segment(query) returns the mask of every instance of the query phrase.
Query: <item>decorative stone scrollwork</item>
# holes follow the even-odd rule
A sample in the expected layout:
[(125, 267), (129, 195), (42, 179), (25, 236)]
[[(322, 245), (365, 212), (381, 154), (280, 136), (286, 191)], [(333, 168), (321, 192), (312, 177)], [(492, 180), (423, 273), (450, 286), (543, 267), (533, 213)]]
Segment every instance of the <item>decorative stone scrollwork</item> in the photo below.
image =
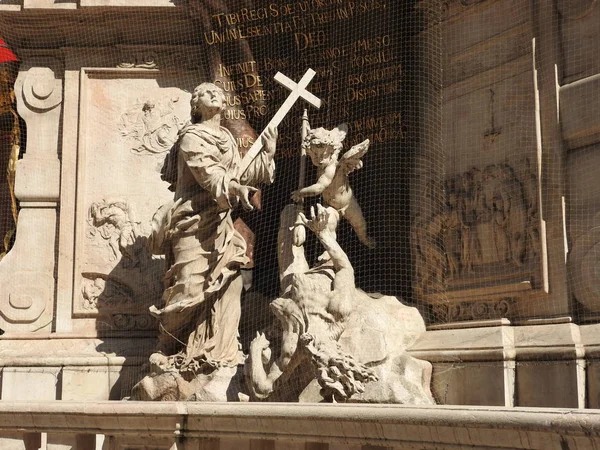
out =
[(449, 1), (447, 0), (443, 0), (445, 1), (441, 2), (441, 20), (443, 21), (448, 19), (449, 15), (450, 8)]
[(155, 52), (149, 51), (139, 51), (127, 54), (123, 54), (123, 59), (121, 63), (119, 63), (117, 67), (122, 68), (133, 68), (154, 69), (158, 69), (158, 56)]
[(176, 46), (170, 47), (166, 47), (162, 46), (154, 49), (140, 46), (118, 46), (120, 53), (119, 62), (116, 64), (117, 68), (126, 69), (138, 69), (157, 70), (155, 69), (167, 70), (173, 68), (180, 70), (188, 70), (200, 67), (201, 62), (197, 54)]
[(46, 310), (47, 303), (46, 299), (52, 297), (51, 282), (51, 276), (32, 272), (19, 271), (12, 274), (12, 287), (9, 286), (9, 291), (0, 296), (0, 314), (6, 322), (15, 323), (32, 323), (38, 320)]
[(484, 302), (476, 302), (471, 306), (472, 312), (474, 318), (486, 317), (489, 316), (490, 310), (488, 303)]
[(62, 82), (56, 78), (53, 70), (48, 67), (32, 67), (27, 73), (23, 82), (23, 86), (22, 90), (24, 99), (29, 108), (35, 111), (47, 111), (59, 105), (62, 100)]
[(510, 298), (505, 298), (498, 301), (495, 305), (495, 311), (499, 316), (500, 317), (506, 317), (509, 313), (515, 300), (514, 300)]
[(470, 302), (463, 302), (452, 304), (440, 304), (432, 306), (432, 311), (438, 321), (444, 323), (468, 320), (486, 320), (503, 318), (510, 314), (512, 308), (517, 300), (515, 298), (508, 297), (493, 301), (482, 300)]
[(157, 328), (157, 321), (149, 315), (145, 314), (144, 315), (128, 314), (116, 314), (111, 316), (113, 329), (118, 330), (152, 330)]
[(0, 262), (0, 326), (7, 331), (51, 331), (56, 287), (56, 232), (57, 206), (60, 196), (60, 163), (58, 157), (59, 132), (61, 121), (62, 83), (62, 62), (56, 59), (40, 56), (28, 59), (28, 63), (21, 64), (14, 88), (18, 115), (27, 125), (27, 151), (22, 159), (18, 159), (19, 147), (23, 142), (13, 144), (11, 162), (19, 161), (16, 167), (10, 164), (7, 178), (15, 203), (17, 199), (20, 203), (15, 244)]

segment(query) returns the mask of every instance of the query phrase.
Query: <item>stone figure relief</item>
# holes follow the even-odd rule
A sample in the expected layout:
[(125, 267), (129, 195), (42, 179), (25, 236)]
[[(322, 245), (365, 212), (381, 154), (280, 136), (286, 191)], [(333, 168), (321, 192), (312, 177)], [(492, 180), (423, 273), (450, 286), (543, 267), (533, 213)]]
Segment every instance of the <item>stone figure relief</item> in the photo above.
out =
[(313, 163), (317, 168), (317, 181), (313, 184), (294, 191), (291, 198), (296, 202), (300, 202), (303, 198), (322, 195), (325, 203), (335, 208), (352, 226), (361, 242), (372, 249), (376, 243), (367, 235), (367, 225), (359, 204), (353, 194), (349, 181), (348, 175), (355, 170), (362, 168), (363, 164), (361, 158), (367, 153), (369, 146), (368, 139), (353, 147), (340, 157), (348, 128), (343, 124), (332, 130), (327, 130), (323, 128), (310, 129), (302, 145)]
[(116, 312), (134, 312), (138, 315), (150, 316), (146, 309), (160, 296), (162, 285), (160, 281), (163, 268), (163, 261), (152, 256), (147, 247), (147, 232), (136, 216), (130, 202), (122, 198), (107, 198), (92, 203), (88, 209), (87, 227), (87, 238), (92, 251), (110, 264), (99, 264), (89, 261), (81, 274), (80, 289), (81, 293), (75, 307), (75, 313), (86, 315), (103, 315)]
[[(150, 373), (134, 387), (131, 398), (137, 400), (270, 400), (388, 402), (433, 404), (430, 388), (431, 364), (411, 357), (406, 351), (426, 329), (418, 310), (403, 305), (394, 297), (365, 293), (355, 286), (353, 266), (335, 238), (339, 216), (351, 209), (353, 198), (346, 175), (362, 165), (360, 158), (367, 152), (368, 140), (350, 150), (340, 163), (336, 160), (344, 136), (321, 129), (312, 134), (310, 153), (328, 173), (327, 180), (321, 180), (327, 206), (319, 205), (306, 217), (298, 204), (288, 205), (282, 213), (278, 240), (281, 295), (270, 304), (279, 321), (280, 329), (260, 332), (251, 344), (248, 360), (242, 353), (238, 335), (241, 306), (242, 279), (239, 268), (247, 261), (245, 242), (233, 225), (231, 212), (237, 205), (252, 209), (249, 197), (259, 184), (272, 182), (277, 131), (268, 129), (262, 133), (262, 148), (241, 158), (234, 137), (221, 124), (221, 114), (225, 108), (224, 91), (210, 83), (204, 83), (195, 88), (191, 101), (191, 122), (182, 129), (177, 142), (167, 156), (161, 174), (174, 192), (174, 199), (158, 209), (153, 219), (149, 246), (153, 253), (165, 256), (168, 268), (162, 301), (149, 309), (160, 325), (159, 345), (147, 364)], [(306, 227), (315, 234), (329, 256), (311, 269), (304, 254), (305, 231), (296, 232)], [(274, 118), (280, 121), (290, 108), (286, 101)], [(367, 233), (358, 226), (357, 232), (369, 243)], [(298, 89), (305, 89), (306, 81), (298, 83)], [(245, 364), (247, 385), (241, 369)], [(299, 98), (298, 91), (289, 95)]]
[(272, 346), (265, 333), (259, 333), (251, 343), (246, 370), (251, 399), (267, 399), (273, 401), (317, 401), (386, 402), (420, 404), (434, 404), (429, 388), (431, 365), (408, 356), (404, 350), (425, 330), (423, 321), (416, 309), (403, 306), (397, 298), (375, 294), (367, 294), (356, 287), (353, 268), (346, 254), (336, 241), (336, 229), (339, 216), (336, 208), (317, 205), (316, 209), (312, 208), (310, 217), (300, 214), (302, 224), (315, 234), (331, 258), (310, 269), (305, 257), (303, 243), (298, 246), (293, 235), (297, 212), (295, 206), (289, 205), (282, 213), (278, 240), (281, 289), (280, 297), (271, 302), (270, 306), (280, 325), (277, 330), (270, 330), (271, 339), (279, 344)]
[(191, 101), (191, 122), (181, 131), (179, 140), (165, 160), (162, 175), (164, 180), (170, 182), (174, 191), (174, 200), (160, 208), (153, 219), (153, 232), (150, 238), (150, 247), (154, 254), (164, 254), (169, 269), (165, 277), (165, 289), (161, 306), (151, 308), (151, 313), (159, 320), (161, 332), (159, 348), (150, 361), (162, 369), (173, 368), (185, 372), (201, 372), (208, 367), (234, 367), (243, 361), (237, 331), (241, 311), (240, 306), (242, 283), (239, 267), (247, 262), (245, 241), (233, 225), (231, 213), (236, 204), (252, 210), (249, 195), (257, 190), (255, 186), (273, 182), (276, 134), (274, 130), (267, 131), (263, 138), (264, 149), (250, 164), (245, 172), (240, 173), (241, 159), (236, 142), (231, 133), (221, 125), (221, 114), (226, 106), (223, 90), (210, 83), (203, 83), (194, 90)]
[(415, 290), (421, 294), (428, 291), (438, 292), (443, 290), (443, 282), (447, 279), (446, 271), (452, 267), (456, 267), (458, 259), (452, 254), (443, 250), (446, 248), (452, 248), (448, 239), (444, 239), (447, 235), (447, 230), (451, 230), (450, 226), (446, 227), (446, 222), (453, 216), (447, 211), (443, 214), (434, 215), (433, 220), (428, 220), (417, 216), (411, 232), (411, 238), (415, 250), (416, 260), (415, 272), (416, 276)]
[(134, 303), (132, 290), (121, 283), (103, 274), (91, 274), (83, 273), (84, 280), (82, 284), (82, 293), (83, 301), (82, 305), (85, 310), (94, 311), (105, 308), (112, 308), (124, 305), (130, 305)]
[(152, 99), (140, 100), (131, 108), (122, 114), (119, 127), (121, 134), (131, 142), (131, 152), (138, 154), (163, 154), (168, 152), (177, 139), (177, 134), (183, 125), (175, 114), (174, 105), (179, 101), (179, 97), (165, 98), (158, 100)]
[(110, 250), (109, 261), (122, 261), (125, 268), (132, 268), (145, 265), (149, 256), (145, 246), (144, 234), (141, 230), (141, 223), (136, 220), (132, 209), (126, 200), (118, 198), (112, 198), (92, 203), (88, 211), (88, 239), (94, 239), (101, 238)]
[(430, 218), (415, 218), (412, 235), (415, 254), (417, 290), (422, 293), (443, 291), (445, 283), (453, 280), (474, 279), (495, 267), (517, 268), (532, 262), (538, 254), (539, 238), (539, 219), (537, 195), (537, 177), (531, 169), (530, 161), (526, 158), (519, 166), (518, 171), (505, 164), (489, 165), (482, 170), (475, 168), (446, 180), (446, 203), (444, 211)]
[(141, 308), (147, 307), (147, 302), (140, 298), (140, 293), (123, 283), (108, 275), (93, 273), (84, 273), (82, 284), (82, 309), (91, 314), (102, 313), (102, 317), (98, 319), (100, 327), (105, 327), (115, 330), (150, 330), (156, 328), (155, 320), (148, 314), (123, 313), (122, 311), (137, 311)]

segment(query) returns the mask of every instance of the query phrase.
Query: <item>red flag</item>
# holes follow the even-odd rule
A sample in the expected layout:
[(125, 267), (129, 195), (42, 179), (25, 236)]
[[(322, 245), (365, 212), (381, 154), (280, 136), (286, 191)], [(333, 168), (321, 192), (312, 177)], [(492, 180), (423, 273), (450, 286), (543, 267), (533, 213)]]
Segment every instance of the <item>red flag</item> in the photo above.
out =
[(0, 64), (10, 62), (17, 62), (19, 61), (17, 57), (8, 47), (4, 40), (0, 38)]

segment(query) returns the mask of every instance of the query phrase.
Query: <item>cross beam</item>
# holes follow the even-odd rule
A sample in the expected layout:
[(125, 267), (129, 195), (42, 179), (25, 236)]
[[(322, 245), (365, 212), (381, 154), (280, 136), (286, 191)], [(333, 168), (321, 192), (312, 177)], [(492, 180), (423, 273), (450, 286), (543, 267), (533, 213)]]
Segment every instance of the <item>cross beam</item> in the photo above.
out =
[[(299, 98), (303, 99), (316, 108), (320, 108), (321, 104), (321, 100), (305, 89), (316, 74), (314, 70), (309, 68), (297, 84), (279, 71), (274, 77), (275, 81), (291, 91), (287, 98), (267, 125), (266, 129), (278, 126), (289, 112)], [(263, 147), (262, 141), (262, 137), (265, 131), (264, 130), (254, 143), (241, 161), (240, 174), (244, 173)]]

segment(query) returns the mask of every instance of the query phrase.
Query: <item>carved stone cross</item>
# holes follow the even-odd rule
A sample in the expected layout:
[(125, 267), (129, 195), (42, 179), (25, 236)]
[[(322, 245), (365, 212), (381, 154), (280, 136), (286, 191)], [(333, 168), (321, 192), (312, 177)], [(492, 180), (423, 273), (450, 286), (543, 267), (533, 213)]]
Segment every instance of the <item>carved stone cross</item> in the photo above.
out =
[[(301, 98), (317, 108), (321, 107), (321, 100), (305, 89), (317, 72), (309, 68), (298, 83), (279, 72), (273, 77), (277, 82), (291, 91), (287, 98), (273, 117), (268, 124), (266, 128), (278, 126), (294, 105), (297, 100)], [(243, 174), (262, 148), (262, 137), (264, 130), (254, 143), (241, 161), (240, 174)]]

